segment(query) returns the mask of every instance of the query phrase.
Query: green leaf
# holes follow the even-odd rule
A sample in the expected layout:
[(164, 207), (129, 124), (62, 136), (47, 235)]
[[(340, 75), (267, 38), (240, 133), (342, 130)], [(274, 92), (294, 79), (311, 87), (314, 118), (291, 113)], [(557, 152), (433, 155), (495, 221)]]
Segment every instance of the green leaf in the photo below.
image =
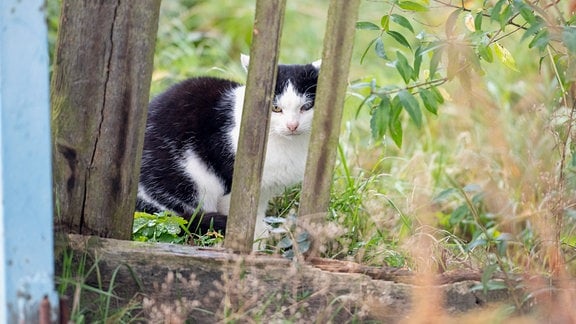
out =
[(557, 70), (561, 71), (565, 71), (562, 73), (558, 73), (557, 77), (559, 78), (560, 83), (566, 86), (566, 78), (568, 78), (568, 80), (572, 80), (574, 78), (572, 70), (570, 67), (569, 59), (568, 55), (558, 53), (558, 54), (553, 55), (553, 59), (554, 65), (555, 65)]
[(389, 15), (386, 15), (382, 16), (380, 23), (383, 30), (388, 31), (389, 29), (390, 16)]
[(426, 89), (422, 89), (419, 93), (425, 108), (430, 112), (434, 114), (435, 115), (437, 115), (438, 105), (438, 101), (437, 101), (435, 96), (434, 95), (430, 90)]
[(309, 251), (311, 246), (311, 242), (310, 240), (306, 240), (301, 242), (298, 244), (298, 249), (301, 254), (305, 253)]
[(390, 30), (385, 32), (397, 41), (397, 42), (406, 47), (410, 49), (412, 49), (409, 43), (405, 37), (401, 34), (400, 33), (395, 31)]
[(132, 233), (135, 234), (147, 226), (148, 221), (144, 218), (135, 218), (133, 224), (133, 228)]
[(512, 7), (513, 6), (507, 5), (506, 5), (502, 11), (499, 18), (500, 25), (502, 30), (504, 30), (505, 27), (508, 23), (513, 14)]
[(407, 59), (401, 52), (397, 51), (396, 54), (397, 58), (395, 66), (398, 71), (406, 84), (409, 82), (412, 77), (413, 73), (413, 69), (409, 64)]
[(536, 16), (534, 15), (534, 11), (522, 0), (512, 0), (512, 4), (516, 11), (520, 13), (520, 14), (528, 24), (532, 24), (536, 21)]
[[(462, 49), (462, 54), (466, 61), (470, 63), (470, 65), (478, 74), (483, 76), (485, 73), (482, 67), (482, 65), (480, 59), (472, 47), (467, 46)], [(467, 75), (469, 78), (469, 74), (470, 70), (465, 68), (463, 72), (462, 70), (462, 75)]]
[(518, 68), (517, 68), (515, 60), (511, 53), (508, 50), (498, 43), (494, 43), (494, 53), (496, 56), (505, 66), (514, 71), (519, 72)]
[(440, 92), (437, 88), (438, 87), (431, 87), (429, 90), (431, 91), (435, 98), (437, 102), (441, 104), (444, 103), (444, 98)]
[(294, 258), (295, 254), (294, 255), (294, 250), (292, 249), (290, 249), (286, 251), (281, 255), (285, 258), (287, 259), (291, 259), (290, 260)]
[(453, 211), (452, 212), (450, 218), (450, 224), (453, 225), (460, 223), (462, 221), (470, 215), (470, 212), (467, 205), (460, 205)]
[(500, 22), (501, 13), (502, 11), (502, 7), (506, 2), (508, 0), (499, 0), (492, 8), (490, 15), (491, 20), (498, 22)]
[(402, 105), (407, 112), (418, 128), (420, 128), (422, 124), (422, 114), (419, 103), (416, 99), (411, 93), (406, 90), (402, 90), (398, 93), (398, 97)]
[(494, 289), (493, 285), (489, 285), (492, 280), (492, 276), (497, 269), (499, 268), (497, 264), (491, 264), (485, 268), (483, 274), (482, 272), (481, 284), (482, 282), (483, 291), (485, 294), (490, 290)]
[[(372, 107), (372, 102), (378, 97), (370, 93), (370, 95), (366, 96), (363, 100), (358, 106), (354, 118), (358, 118), (361, 111), (362, 107), (366, 106), (368, 107)], [(373, 92), (372, 88), (371, 91), (372, 92)]]
[(434, 197), (432, 201), (435, 203), (441, 203), (447, 200), (449, 197), (458, 192), (456, 188), (447, 188), (449, 189), (445, 189), (439, 193), (436, 197)]
[(298, 233), (295, 237), (295, 241), (298, 243), (302, 243), (310, 240), (310, 234), (306, 231), (305, 231)]
[(481, 58), (485, 60), (486, 62), (491, 63), (493, 62), (493, 57), (492, 52), (489, 46), (486, 46), (488, 45), (484, 43), (480, 43), (478, 46), (478, 52)]
[(425, 6), (421, 4), (411, 1), (401, 1), (403, 2), (399, 2), (398, 5), (399, 7), (405, 10), (417, 12), (424, 12), (428, 11), (428, 7)]
[(417, 81), (419, 77), (422, 60), (422, 48), (418, 47), (415, 52), (413, 66), (412, 80)]
[(390, 19), (394, 22), (414, 33), (414, 31), (413, 27), (409, 21), (408, 19), (401, 15), (396, 14), (392, 14), (391, 16), (390, 14)]
[(175, 243), (181, 243), (187, 238), (178, 236), (188, 221), (181, 217), (168, 212), (163, 212), (155, 214), (149, 214), (140, 212), (136, 212), (134, 216), (133, 231), (133, 238), (142, 241), (164, 242)]
[(379, 39), (380, 39), (380, 37), (376, 37), (378, 38), (373, 39), (368, 45), (364, 51), (360, 59), (360, 64), (362, 64), (364, 60), (364, 59), (372, 45)]
[(361, 21), (356, 23), (356, 29), (365, 30), (381, 30), (381, 28), (377, 25), (371, 22), (363, 21)]
[(277, 247), (277, 248), (282, 249), (286, 249), (292, 247), (293, 243), (291, 239), (287, 236), (283, 238), (278, 242)]
[(373, 110), (372, 115), (370, 121), (370, 125), (372, 137), (377, 140), (381, 140), (384, 136), (387, 130), (388, 125), (390, 117), (391, 107), (390, 99), (386, 96), (381, 98), (380, 104)]
[(575, 54), (576, 52), (576, 28), (572, 27), (565, 27), (562, 33), (562, 40), (564, 44), (570, 53)]
[(474, 26), (476, 31), (478, 31), (482, 30), (483, 13), (482, 12), (478, 12), (480, 13), (477, 13), (474, 19)]
[(181, 233), (181, 229), (180, 224), (177, 219), (174, 218), (176, 217), (169, 217), (165, 222), (165, 229), (167, 233), (175, 236)]
[(383, 39), (380, 37), (376, 40), (375, 45), (375, 51), (378, 57), (382, 58), (383, 59), (388, 60), (384, 47)]
[(550, 37), (549, 33), (547, 29), (541, 29), (540, 31), (536, 33), (536, 34), (532, 40), (529, 44), (529, 48), (534, 48), (534, 47), (540, 50), (544, 50), (549, 43), (550, 41)]
[(465, 185), (461, 190), (467, 193), (480, 192), (482, 192), (482, 188), (479, 184), (473, 183), (472, 183)]
[(402, 108), (397, 95), (392, 101), (390, 116), (389, 123), (389, 132), (391, 137), (397, 146), (400, 147), (402, 146), (402, 142), (403, 132), (401, 123), (400, 119), (400, 115)]
[[(566, 22), (566, 25), (571, 26), (576, 24), (576, 15), (572, 14)], [(538, 16), (535, 17), (538, 18)]]
[(521, 38), (521, 41), (524, 41), (526, 38), (534, 36), (546, 25), (542, 19), (535, 19), (535, 22), (531, 24), (529, 28), (527, 28)]

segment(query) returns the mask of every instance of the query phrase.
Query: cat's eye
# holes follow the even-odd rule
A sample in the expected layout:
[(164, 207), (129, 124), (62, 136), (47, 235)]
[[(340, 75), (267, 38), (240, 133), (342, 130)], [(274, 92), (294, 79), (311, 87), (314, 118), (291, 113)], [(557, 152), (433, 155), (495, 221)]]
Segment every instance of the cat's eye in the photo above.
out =
[(301, 111), (305, 111), (309, 110), (313, 107), (313, 103), (311, 102), (309, 102), (305, 104), (300, 108)]
[(277, 113), (282, 112), (282, 108), (278, 107), (280, 106), (273, 105), (272, 107), (272, 111)]

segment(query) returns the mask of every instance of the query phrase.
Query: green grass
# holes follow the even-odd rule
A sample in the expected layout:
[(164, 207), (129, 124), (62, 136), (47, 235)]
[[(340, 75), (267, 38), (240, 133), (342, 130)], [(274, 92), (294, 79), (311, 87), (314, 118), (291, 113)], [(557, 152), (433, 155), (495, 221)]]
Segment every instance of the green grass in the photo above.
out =
[(101, 273), (97, 260), (88, 260), (88, 254), (75, 255), (70, 251), (66, 250), (61, 253), (59, 262), (61, 269), (60, 274), (56, 280), (59, 295), (68, 297), (67, 302), (70, 313), (70, 320), (75, 323), (128, 323), (137, 322), (141, 320), (138, 316), (141, 305), (135, 300), (124, 301), (115, 294), (115, 279), (120, 267), (116, 268), (111, 274)]

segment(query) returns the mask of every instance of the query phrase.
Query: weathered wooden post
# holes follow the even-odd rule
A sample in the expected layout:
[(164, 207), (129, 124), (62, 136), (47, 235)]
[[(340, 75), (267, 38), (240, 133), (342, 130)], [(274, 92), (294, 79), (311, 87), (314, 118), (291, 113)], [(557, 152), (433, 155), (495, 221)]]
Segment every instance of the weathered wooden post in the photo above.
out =
[[(48, 323), (55, 320), (58, 301), (54, 286), (54, 276), (51, 162), (50, 145), (47, 31), (43, 9), (44, 0), (1, 0), (0, 5), (0, 323)], [(41, 304), (43, 311), (40, 317)]]
[(52, 105), (54, 181), (56, 222), (64, 231), (123, 239), (130, 239), (147, 110), (159, 11), (160, 0), (120, 1), (63, 0), (60, 27), (55, 55), (51, 99)]
[[(286, 0), (258, 0), (256, 6), (255, 20), (251, 50), (251, 62), (257, 62), (249, 65), (246, 93), (250, 94), (245, 97), (243, 114), (237, 153), (234, 166), (234, 174), (232, 188), (230, 213), (227, 223), (225, 246), (235, 251), (246, 253), (252, 251), (257, 208), (259, 199), (261, 179), (269, 125), (270, 109), (273, 101), (276, 77), (276, 69)], [(258, 118), (251, 118), (251, 116), (261, 116)]]
[(336, 155), (349, 69), (359, 4), (360, 0), (331, 0), (328, 13), (322, 60), (322, 66), (319, 76), (310, 144), (300, 201), (299, 216), (304, 217), (319, 214), (325, 215), (328, 210), (330, 197), (330, 192)]

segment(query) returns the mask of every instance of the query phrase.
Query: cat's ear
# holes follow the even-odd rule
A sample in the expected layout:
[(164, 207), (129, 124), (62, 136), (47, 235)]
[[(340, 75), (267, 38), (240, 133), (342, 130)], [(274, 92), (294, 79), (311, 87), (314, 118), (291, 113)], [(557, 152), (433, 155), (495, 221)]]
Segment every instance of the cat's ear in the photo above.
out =
[(248, 72), (248, 67), (250, 59), (249, 55), (241, 54), (241, 63), (245, 71)]
[(321, 66), (322, 60), (320, 59), (311, 63), (314, 67), (315, 68), (319, 70)]

